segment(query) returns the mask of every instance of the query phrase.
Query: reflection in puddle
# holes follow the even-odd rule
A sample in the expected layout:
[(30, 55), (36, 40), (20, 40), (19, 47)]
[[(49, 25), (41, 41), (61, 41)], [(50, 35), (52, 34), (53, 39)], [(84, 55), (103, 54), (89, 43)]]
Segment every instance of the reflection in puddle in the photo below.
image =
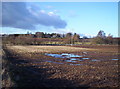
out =
[(50, 56), (57, 58), (66, 58), (77, 57), (81, 57), (83, 56), (71, 54), (66, 53), (58, 54), (51, 54), (45, 53), (45, 55)]
[(67, 53), (62, 53), (61, 55), (66, 56), (70, 55)]
[(70, 58), (71, 61), (78, 60), (75, 58)]
[(46, 60), (45, 62), (47, 62), (59, 64), (63, 64), (65, 63), (55, 62)]
[(68, 60), (65, 61), (68, 62), (73, 62), (82, 61), (84, 61), (77, 58), (71, 58)]
[[(78, 61), (84, 61), (81, 59), (85, 59), (83, 60), (88, 59), (90, 58), (81, 58), (84, 56), (78, 55), (67, 53), (57, 54), (53, 54), (45, 53), (45, 55), (57, 58), (66, 58), (68, 59), (63, 62), (69, 62), (69, 65), (82, 65), (80, 64), (72, 64), (75, 63)], [(59, 64), (63, 64), (65, 63), (51, 61), (45, 61), (48, 62)], [(84, 52), (84, 54), (87, 54), (87, 52)]]
[(77, 61), (70, 60), (66, 60), (66, 62), (75, 62)]
[(118, 59), (110, 59), (113, 60), (120, 60)]
[(66, 58), (77, 57), (83, 57), (81, 56), (72, 54), (68, 54), (66, 57)]
[(91, 59), (89, 58), (81, 58), (84, 59)]
[(100, 60), (92, 59), (94, 60), (90, 60), (93, 61), (98, 61)]
[(77, 58), (70, 58), (70, 60), (73, 60), (82, 61), (84, 61)]
[(59, 55), (61, 54), (49, 54), (45, 53), (45, 55), (50, 56), (57, 58), (64, 58), (66, 57)]
[(83, 65), (81, 64), (69, 64), (72, 65)]

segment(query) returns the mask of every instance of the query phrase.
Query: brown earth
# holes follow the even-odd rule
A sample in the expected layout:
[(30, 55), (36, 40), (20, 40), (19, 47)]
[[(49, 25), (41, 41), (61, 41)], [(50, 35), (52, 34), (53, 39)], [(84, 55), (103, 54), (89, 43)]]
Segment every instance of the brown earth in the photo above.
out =
[[(4, 48), (4, 49), (11, 64), (11, 70), (13, 70), (11, 76), (15, 75), (17, 76), (13, 78), (13, 81), (15, 81), (18, 87), (21, 86), (25, 87), (26, 86), (30, 86), (49, 87), (84, 87), (88, 88), (99, 87), (118, 87), (118, 72), (119, 74), (118, 67), (118, 60), (110, 60), (113, 59), (118, 59), (118, 54), (119, 56), (118, 50), (118, 46), (108, 45), (98, 45), (100, 46), (94, 45), (83, 45), (79, 46), (64, 46), (65, 50), (61, 49), (63, 46), (56, 47), (54, 46), (36, 46), (9, 46), (6, 48)], [(78, 61), (74, 63), (70, 62), (66, 62), (67, 58), (57, 58), (49, 56), (44, 55), (44, 53), (58, 53), (56, 54), (65, 53), (72, 53), (78, 55), (85, 55), (85, 58), (89, 58), (89, 59), (81, 61)], [(96, 61), (91, 61), (93, 60), (98, 60)], [(81, 64), (79, 65), (74, 65), (76, 64)]]

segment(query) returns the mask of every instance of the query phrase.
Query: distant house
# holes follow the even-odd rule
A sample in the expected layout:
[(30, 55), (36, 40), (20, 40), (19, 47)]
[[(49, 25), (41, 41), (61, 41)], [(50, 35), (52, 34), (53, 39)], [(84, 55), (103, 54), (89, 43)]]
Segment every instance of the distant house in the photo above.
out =
[(57, 38), (61, 37), (60, 34), (56, 34), (51, 37), (53, 38)]
[(51, 35), (49, 34), (45, 34), (45, 38), (51, 38)]
[(10, 35), (4, 34), (0, 34), (0, 37), (8, 37)]
[(37, 38), (44, 38), (44, 33), (42, 32), (36, 32), (35, 35)]

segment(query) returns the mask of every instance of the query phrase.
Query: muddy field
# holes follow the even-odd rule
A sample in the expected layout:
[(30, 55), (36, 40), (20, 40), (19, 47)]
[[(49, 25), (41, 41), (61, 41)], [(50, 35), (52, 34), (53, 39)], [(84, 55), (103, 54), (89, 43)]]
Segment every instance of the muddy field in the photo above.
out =
[(29, 87), (30, 86), (49, 87), (84, 87), (88, 88), (99, 87), (118, 87), (118, 61), (118, 55), (120, 55), (120, 53), (118, 53), (118, 46), (108, 45), (86, 45), (82, 46), (8, 46), (4, 48), (5, 53), (6, 51), (6, 56), (7, 58), (11, 64), (10, 68), (12, 72), (11, 73), (12, 80), (17, 84), (15, 86)]

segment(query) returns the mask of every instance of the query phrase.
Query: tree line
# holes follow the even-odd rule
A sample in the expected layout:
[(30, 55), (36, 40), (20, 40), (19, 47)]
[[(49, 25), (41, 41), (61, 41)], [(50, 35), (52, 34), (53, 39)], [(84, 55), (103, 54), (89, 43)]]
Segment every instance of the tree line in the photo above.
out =
[(70, 33), (64, 34), (53, 33), (49, 34), (51, 33), (36, 32), (35, 34), (30, 34), (32, 33), (27, 32), (27, 34), (17, 34), (3, 35), (2, 37), (4, 45), (5, 44), (13, 44), (18, 45), (16, 44), (27, 45), (33, 45), (37, 44), (35, 45), (44, 44), (74, 44), (74, 42), (78, 42), (80, 41), (80, 37), (79, 34), (73, 33), (75, 34)]
[(2, 35), (2, 38), (3, 44), (7, 44), (20, 45), (33, 45), (48, 44), (87, 44), (85, 43), (94, 44), (120, 44), (120, 38), (115, 38), (111, 35), (109, 34), (107, 37), (104, 31), (100, 30), (96, 36), (92, 38), (88, 38), (85, 36), (81, 38), (80, 39), (80, 35), (76, 33), (73, 33), (75, 34), (69, 32), (69, 33), (64, 34), (52, 33), (51, 34), (49, 33), (37, 32), (34, 34), (27, 32), (27, 34), (13, 34), (5, 35), (7, 34)]
[(94, 37), (92, 42), (96, 44), (120, 44), (120, 38), (113, 38), (113, 37), (110, 33), (107, 37), (104, 31), (100, 30), (97, 35), (98, 36)]

